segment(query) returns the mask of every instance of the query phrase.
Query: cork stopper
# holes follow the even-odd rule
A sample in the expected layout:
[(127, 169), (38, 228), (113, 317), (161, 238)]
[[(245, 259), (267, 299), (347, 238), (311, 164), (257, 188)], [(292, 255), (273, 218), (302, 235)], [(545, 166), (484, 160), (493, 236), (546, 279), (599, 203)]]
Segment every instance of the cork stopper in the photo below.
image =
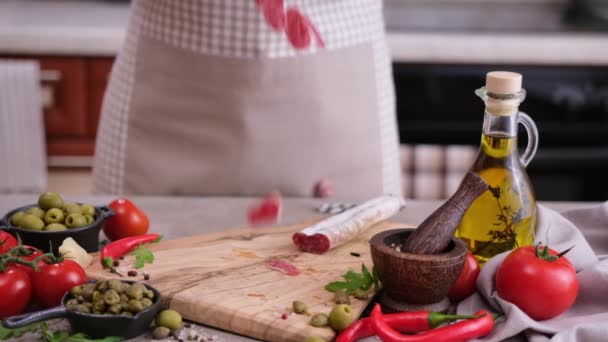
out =
[(486, 90), (491, 93), (498, 94), (514, 94), (519, 92), (522, 88), (522, 75), (518, 73), (503, 71), (493, 71), (486, 74)]

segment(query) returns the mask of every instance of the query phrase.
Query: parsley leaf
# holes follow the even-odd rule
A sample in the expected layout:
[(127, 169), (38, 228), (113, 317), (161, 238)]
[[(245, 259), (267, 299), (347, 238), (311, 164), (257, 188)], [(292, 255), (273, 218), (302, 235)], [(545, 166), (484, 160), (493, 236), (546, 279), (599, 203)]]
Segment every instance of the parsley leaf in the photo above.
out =
[(370, 273), (367, 267), (363, 263), (361, 273), (358, 273), (351, 269), (350, 269), (342, 276), (346, 281), (338, 281), (332, 282), (326, 285), (325, 288), (327, 291), (334, 292), (343, 289), (349, 294), (351, 294), (358, 290), (368, 291), (374, 284), (376, 291), (378, 288), (378, 280), (376, 272)]
[(20, 328), (16, 328), (12, 329), (6, 328), (1, 324), (0, 325), (0, 340), (5, 340), (5, 339), (21, 337), (24, 333), (36, 331), (40, 325), (40, 323), (34, 323)]
[(142, 245), (140, 245), (130, 253), (136, 257), (134, 264), (134, 268), (138, 269), (143, 268), (146, 263), (153, 263), (155, 259), (154, 255), (151, 250)]

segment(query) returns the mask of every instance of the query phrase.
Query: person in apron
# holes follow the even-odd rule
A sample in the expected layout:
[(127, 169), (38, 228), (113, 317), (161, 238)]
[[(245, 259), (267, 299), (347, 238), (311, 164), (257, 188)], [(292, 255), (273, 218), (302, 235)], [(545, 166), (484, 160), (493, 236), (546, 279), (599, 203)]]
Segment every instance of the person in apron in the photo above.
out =
[(94, 192), (118, 194), (211, 195), (261, 195), (275, 189), (288, 196), (311, 196), (315, 184), (322, 180), (330, 180), (335, 195), (344, 198), (363, 198), (387, 193), (401, 194), (398, 142), (391, 68), (384, 30), (382, 0), (134, 0), (124, 45), (115, 62), (103, 104), (94, 160)]

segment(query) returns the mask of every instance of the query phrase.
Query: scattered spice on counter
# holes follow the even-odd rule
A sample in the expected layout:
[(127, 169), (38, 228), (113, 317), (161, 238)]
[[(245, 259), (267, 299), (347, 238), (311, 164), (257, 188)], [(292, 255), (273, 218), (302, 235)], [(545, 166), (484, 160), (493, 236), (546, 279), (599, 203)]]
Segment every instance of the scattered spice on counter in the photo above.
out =
[(118, 260), (114, 260), (113, 265), (115, 266), (113, 267), (117, 267), (120, 266), (120, 262)]
[(283, 313), (281, 316), (281, 319), (286, 320), (288, 318), (288, 314), (287, 313)]
[(127, 274), (129, 277), (133, 277), (137, 276), (138, 272), (137, 274), (137, 271), (133, 270), (129, 270)]
[(361, 255), (360, 253), (356, 252), (350, 252), (350, 255), (356, 257), (360, 257)]

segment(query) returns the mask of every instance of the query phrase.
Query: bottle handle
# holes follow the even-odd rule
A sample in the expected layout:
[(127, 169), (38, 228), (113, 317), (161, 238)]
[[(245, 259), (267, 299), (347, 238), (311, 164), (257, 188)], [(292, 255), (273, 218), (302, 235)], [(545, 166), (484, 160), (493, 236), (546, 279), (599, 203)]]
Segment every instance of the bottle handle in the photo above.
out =
[(538, 147), (539, 137), (538, 131), (536, 126), (533, 120), (527, 114), (523, 112), (519, 112), (518, 119), (518, 123), (523, 125), (527, 133), (528, 139), (528, 143), (526, 148), (524, 152), (520, 158), (521, 163), (526, 167), (531, 161), (535, 155)]

